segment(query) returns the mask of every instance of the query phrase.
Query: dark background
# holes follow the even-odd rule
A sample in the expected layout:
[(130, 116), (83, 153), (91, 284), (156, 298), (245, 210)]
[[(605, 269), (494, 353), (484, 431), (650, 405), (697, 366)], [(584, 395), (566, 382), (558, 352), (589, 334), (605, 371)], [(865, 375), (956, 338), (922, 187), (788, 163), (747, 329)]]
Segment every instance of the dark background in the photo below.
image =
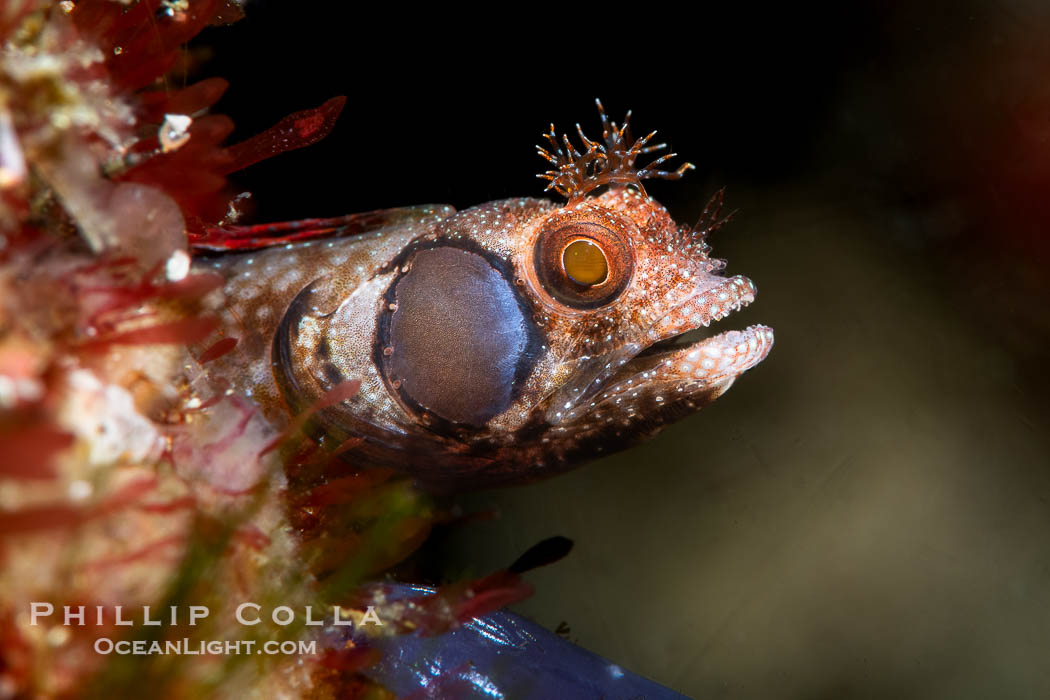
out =
[[(542, 8), (503, 19), (440, 15), (368, 16), (343, 3), (288, 3), (259, 0), (249, 3), (247, 17), (232, 27), (212, 30), (200, 40), (218, 50), (205, 71), (230, 78), (232, 86), (217, 109), (232, 114), (239, 128), (233, 139), (250, 136), (276, 121), (290, 110), (315, 106), (336, 93), (350, 97), (340, 128), (321, 147), (258, 167), (242, 178), (257, 194), (262, 218), (296, 217), (311, 212), (338, 215), (348, 207), (373, 207), (442, 200), (462, 207), (492, 199), (539, 193), (532, 175), (543, 168), (532, 147), (552, 121), (563, 131), (578, 122), (598, 133), (594, 98), (604, 99), (611, 117), (619, 120), (627, 109), (636, 109), (638, 134), (655, 128), (699, 167), (693, 185), (716, 187), (731, 181), (775, 182), (810, 166), (852, 72), (878, 58), (882, 17), (862, 5), (846, 10), (771, 10), (757, 6), (733, 8), (712, 4), (691, 17), (655, 12), (627, 16), (607, 11), (579, 18)], [(660, 192), (674, 198), (676, 187), (667, 187)]]
[(503, 566), (540, 538), (561, 533), (578, 543), (569, 559), (532, 575), (538, 594), (519, 609), (552, 629), (566, 621), (571, 639), (635, 671), (697, 697), (1037, 697), (1050, 695), (1050, 455), (1046, 438), (1050, 196), (1050, 9), (1043, 2), (898, 3), (858, 2), (820, 8), (698, 5), (687, 14), (642, 6), (629, 13), (601, 4), (576, 17), (555, 6), (536, 6), (515, 14), (421, 14), (400, 5), (381, 17), (350, 3), (249, 2), (246, 20), (207, 32), (197, 41), (201, 76), (222, 75), (232, 86), (216, 109), (234, 117), (237, 141), (339, 93), (350, 98), (336, 130), (321, 144), (255, 165), (237, 180), (254, 194), (257, 221), (294, 219), (432, 202), (466, 206), (509, 196), (541, 196), (543, 162), (533, 150), (549, 123), (597, 134), (596, 96), (616, 120), (630, 107), (638, 133), (654, 129), (698, 169), (678, 183), (654, 183), (649, 190), (681, 221), (692, 221), (719, 186), (738, 215), (713, 241), (715, 254), (758, 283), (758, 301), (728, 324), (768, 323), (778, 334), (773, 354), (717, 403), (648, 444), (538, 485), (462, 497), (464, 509), (495, 508), (502, 518), (474, 525), (431, 545), (451, 576)]

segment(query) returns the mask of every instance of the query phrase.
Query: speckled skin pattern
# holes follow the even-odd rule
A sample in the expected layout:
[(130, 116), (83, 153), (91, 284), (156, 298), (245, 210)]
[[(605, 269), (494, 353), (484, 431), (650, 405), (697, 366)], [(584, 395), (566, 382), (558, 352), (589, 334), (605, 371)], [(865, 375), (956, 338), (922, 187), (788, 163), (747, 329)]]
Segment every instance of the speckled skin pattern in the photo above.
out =
[[(346, 461), (359, 464), (393, 465), (439, 487), (476, 487), (532, 480), (630, 445), (696, 411), (726, 391), (738, 375), (758, 364), (773, 347), (773, 331), (760, 325), (742, 331), (728, 331), (682, 347), (644, 351), (651, 345), (708, 325), (754, 300), (755, 287), (747, 278), (721, 276), (723, 262), (709, 257), (702, 233), (677, 225), (664, 208), (633, 187), (614, 187), (599, 195), (562, 207), (545, 200), (503, 199), (456, 213), (451, 207), (417, 207), (381, 226), (350, 237), (315, 240), (198, 261), (200, 267), (219, 271), (228, 281), (212, 300), (224, 319), (222, 334), (239, 339), (234, 350), (205, 367), (214, 376), (249, 394), (278, 425), (314, 405), (342, 380), (361, 380), (360, 393), (313, 416), (312, 436), (334, 448), (355, 437), (361, 444), (344, 453)], [(432, 344), (442, 357), (426, 357), (427, 342), (395, 342), (399, 328), (419, 328), (414, 309), (398, 307), (397, 283), (412, 272), (413, 256), (427, 250), (451, 247), (442, 260), (486, 260), (493, 266), (472, 283), (506, 285), (493, 287), (504, 304), (509, 294), (521, 304), (523, 322), (504, 328), (486, 305), (435, 324), (443, 335)], [(624, 290), (601, 308), (577, 309), (560, 302), (538, 280), (534, 253), (540, 236), (573, 224), (598, 224), (623, 240), (633, 256), (631, 277)], [(473, 384), (463, 368), (484, 373), (492, 365), (491, 350), (476, 323), (489, 323), (514, 336), (506, 346), (517, 353), (509, 396), (492, 416), (482, 394), (447, 398), (439, 386), (420, 386), (420, 382), (441, 381), (442, 371), (465, 388)], [(439, 377), (413, 376), (414, 386), (405, 386), (391, 368), (403, 372), (416, 361)], [(440, 269), (442, 290), (456, 284), (455, 262)], [(457, 402), (434, 409), (415, 400), (416, 395)], [(457, 318), (477, 320), (461, 334), (449, 332)], [(451, 420), (445, 414), (485, 416), (482, 424)], [(476, 384), (492, 392), (492, 376), (477, 376)], [(413, 290), (417, 300), (420, 276), (401, 290)], [(396, 354), (410, 347), (419, 357)]]

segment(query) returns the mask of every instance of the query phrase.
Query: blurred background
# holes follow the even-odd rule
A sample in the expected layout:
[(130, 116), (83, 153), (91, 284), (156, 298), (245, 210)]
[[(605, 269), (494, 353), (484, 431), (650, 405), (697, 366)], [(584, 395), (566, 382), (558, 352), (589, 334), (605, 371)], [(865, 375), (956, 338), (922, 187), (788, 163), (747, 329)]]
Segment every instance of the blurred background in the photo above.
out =
[(254, 195), (256, 221), (295, 219), (433, 202), (464, 207), (508, 196), (542, 196), (535, 145), (549, 124), (599, 133), (593, 99), (600, 96), (613, 119), (633, 108), (636, 134), (653, 129), (697, 169), (683, 181), (649, 187), (679, 221), (691, 222), (722, 185), (736, 218), (712, 240), (715, 254), (759, 286), (756, 304), (725, 322), (729, 328), (764, 322), (777, 330), (773, 354), (714, 405), (645, 445), (540, 484), (458, 497), (464, 512), (494, 509), (498, 518), (436, 534), (423, 555), (429, 575), (450, 577), (502, 567), (544, 536), (565, 535), (577, 543), (569, 558), (530, 575), (538, 593), (516, 610), (617, 663), (692, 696), (739, 698), (1025, 698), (1050, 696), (1050, 450), (1048, 419), (1050, 310), (1050, 5), (1034, 0), (903, 3), (853, 2), (822, 8), (698, 5), (687, 15), (655, 8), (628, 15), (602, 5), (580, 18), (548, 5), (505, 16), (416, 12), (401, 6), (369, 15), (356, 3), (285, 3), (253, 0), (244, 22), (207, 31), (193, 46), (200, 76), (223, 75), (232, 85), (216, 110), (232, 115), (242, 138), (339, 93), (350, 98), (334, 134), (320, 144), (254, 166), (239, 179)]

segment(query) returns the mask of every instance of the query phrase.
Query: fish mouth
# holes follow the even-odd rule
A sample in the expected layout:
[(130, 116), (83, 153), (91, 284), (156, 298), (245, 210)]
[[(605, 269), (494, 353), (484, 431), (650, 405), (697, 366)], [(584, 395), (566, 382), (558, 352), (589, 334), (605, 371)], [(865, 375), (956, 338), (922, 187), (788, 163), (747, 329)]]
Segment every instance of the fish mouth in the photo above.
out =
[(733, 378), (752, 368), (764, 360), (773, 346), (774, 338), (773, 329), (758, 323), (741, 330), (729, 330), (691, 342), (685, 339), (693, 333), (687, 333), (647, 348), (625, 364), (620, 374), (641, 375), (646, 381), (693, 381), (705, 384), (711, 384)]
[(760, 363), (770, 353), (774, 340), (773, 329), (763, 325), (753, 325), (741, 330), (718, 331), (713, 325), (753, 302), (756, 294), (755, 285), (746, 277), (738, 275), (730, 278), (714, 278), (654, 323), (645, 336), (646, 346), (624, 364), (612, 379), (607, 393), (625, 385), (633, 386), (674, 383), (684, 390), (691, 385), (696, 390), (720, 386), (724, 392), (736, 377)]
[(566, 383), (547, 406), (546, 420), (553, 425), (581, 420), (587, 414), (602, 415), (607, 422), (613, 414), (626, 416), (627, 421), (646, 415), (645, 423), (654, 428), (696, 410), (724, 393), (739, 375), (757, 365), (767, 356), (773, 345), (773, 330), (765, 325), (754, 325), (742, 330), (717, 331), (710, 326), (753, 302), (756, 292), (754, 284), (744, 276), (725, 278), (708, 275), (707, 279), (695, 285), (685, 299), (660, 316), (636, 341), (626, 344), (593, 362), (571, 382)]

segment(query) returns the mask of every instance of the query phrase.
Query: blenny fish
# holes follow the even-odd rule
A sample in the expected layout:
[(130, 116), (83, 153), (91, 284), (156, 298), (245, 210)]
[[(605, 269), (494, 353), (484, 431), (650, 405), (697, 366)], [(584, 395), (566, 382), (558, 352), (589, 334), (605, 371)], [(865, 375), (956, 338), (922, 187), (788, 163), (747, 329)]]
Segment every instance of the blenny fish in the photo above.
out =
[[(630, 134), (630, 112), (620, 126), (608, 118), (598, 102), (603, 138), (592, 141), (577, 125), (580, 147), (551, 128), (538, 152), (553, 166), (540, 176), (567, 202), (522, 198), (488, 202), (457, 213), (451, 206), (429, 205), (278, 224), (216, 228), (197, 247), (206, 254), (195, 264), (225, 276), (221, 339), (211, 339), (226, 353), (207, 362), (206, 369), (251, 396), (278, 425), (310, 410), (309, 434), (353, 463), (395, 467), (435, 486), (478, 487), (534, 480), (643, 441), (673, 421), (694, 413), (724, 393), (738, 376), (763, 360), (773, 345), (772, 329), (758, 325), (683, 343), (682, 335), (705, 328), (755, 300), (755, 285), (743, 275), (724, 276), (724, 262), (709, 256), (708, 234), (720, 226), (721, 192), (713, 198), (696, 226), (678, 225), (641, 183), (650, 178), (677, 179), (693, 166), (687, 163), (672, 172), (659, 169), (674, 154), (666, 153), (644, 166), (638, 159), (667, 147)], [(351, 398), (325, 398), (352, 379), (361, 383)]]

